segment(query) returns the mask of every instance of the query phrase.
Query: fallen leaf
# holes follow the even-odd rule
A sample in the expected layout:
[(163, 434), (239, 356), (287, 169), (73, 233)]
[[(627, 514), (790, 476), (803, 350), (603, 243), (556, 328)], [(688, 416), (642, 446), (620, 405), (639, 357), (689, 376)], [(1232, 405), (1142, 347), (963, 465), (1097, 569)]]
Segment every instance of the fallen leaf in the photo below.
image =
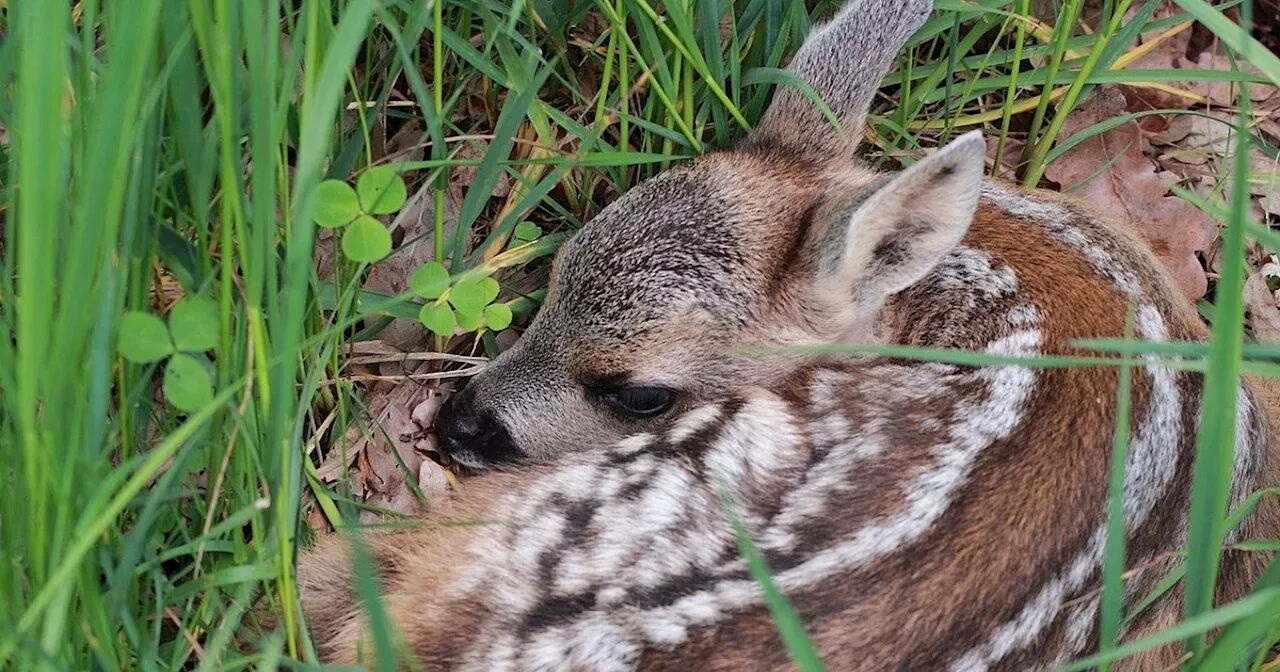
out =
[(1172, 123), (1167, 131), (1152, 137), (1153, 142), (1169, 146), (1169, 150), (1161, 154), (1161, 159), (1170, 158), (1182, 163), (1201, 165), (1217, 158), (1229, 155), (1233, 148), (1234, 142), (1233, 135), (1234, 115), (1216, 111), (1205, 112), (1207, 116), (1193, 115), (1181, 115), (1176, 122)]
[[(453, 168), (450, 173), (448, 189), (450, 194), (460, 203), (474, 180), (479, 166), (471, 165), (461, 165)], [(487, 143), (477, 142), (464, 142), (454, 154), (456, 159), (479, 160), (484, 157), (489, 148)], [(498, 174), (498, 178), (490, 192), (490, 198), (506, 198), (511, 191), (513, 185), (511, 175), (504, 171)]]
[[(1185, 19), (1182, 23), (1140, 35), (1128, 50), (1145, 49), (1141, 56), (1126, 65), (1125, 70), (1161, 69), (1233, 71), (1233, 64), (1221, 42), (1202, 24), (1191, 22), (1188, 14), (1171, 2), (1166, 2), (1153, 13), (1152, 20), (1168, 18)], [(1132, 112), (1147, 109), (1181, 109), (1196, 104), (1232, 107), (1239, 99), (1240, 87), (1229, 80), (1199, 78), (1192, 80), (1120, 86), (1128, 100), (1127, 110)], [(1250, 84), (1251, 100), (1265, 100), (1280, 90), (1270, 84)], [(1261, 75), (1261, 71), (1249, 64), (1241, 64), (1247, 72)]]
[(1258, 147), (1251, 147), (1250, 160), (1250, 173), (1249, 177), (1251, 194), (1258, 196), (1263, 209), (1270, 214), (1280, 214), (1280, 162), (1266, 155)]
[(433, 509), (437, 509), (448, 504), (451, 497), (450, 484), (445, 468), (431, 460), (424, 460), (419, 469), (417, 481), (418, 487), (431, 505)]
[(309, 526), (314, 532), (318, 538), (322, 538), (331, 534), (330, 524), (322, 509), (319, 507), (314, 506), (307, 509), (306, 517)]
[[(435, 392), (434, 388), (415, 383), (395, 385), (374, 392), (364, 400), (370, 412), (367, 419), (368, 426), (352, 425), (340, 440), (345, 442), (345, 449), (333, 445), (318, 470), (321, 478), (326, 481), (333, 481), (346, 471), (348, 464), (368, 452), (377, 452), (376, 459), (367, 457), (371, 477), (385, 478), (392, 467), (398, 469), (394, 456), (398, 453), (410, 471), (415, 473), (421, 460), (412, 448), (418, 431), (409, 411)], [(425, 360), (419, 363), (418, 370), (425, 372), (437, 363)]]
[(1268, 262), (1261, 270), (1249, 277), (1245, 284), (1243, 297), (1248, 309), (1251, 327), (1255, 337), (1261, 342), (1272, 344), (1280, 344), (1280, 306), (1277, 302), (1276, 293), (1268, 287), (1267, 278), (1280, 276), (1280, 265)]
[[(1201, 195), (1213, 201), (1225, 198), (1232, 190), (1231, 180), (1235, 150), (1234, 115), (1217, 111), (1207, 111), (1204, 116), (1182, 116), (1165, 132), (1152, 137), (1153, 143), (1161, 145), (1162, 149), (1156, 158), (1162, 167), (1175, 173), (1178, 179), (1196, 184)], [(1254, 198), (1253, 209), (1255, 217), (1260, 221), (1266, 221), (1268, 214), (1280, 214), (1280, 163), (1255, 144), (1250, 144), (1249, 191)]]
[(424, 432), (432, 428), (435, 417), (443, 403), (444, 396), (433, 392), (413, 409), (411, 413), (411, 418), (419, 429)]
[[(1183, 294), (1193, 301), (1203, 296), (1207, 288), (1207, 277), (1195, 252), (1207, 250), (1216, 236), (1216, 225), (1195, 206), (1178, 197), (1169, 195), (1169, 185), (1143, 153), (1144, 133), (1136, 122), (1131, 121), (1105, 132), (1094, 135), (1074, 147), (1047, 168), (1046, 176), (1118, 222), (1131, 226), (1148, 244), (1172, 276)], [(1115, 86), (1102, 86), (1069, 115), (1059, 137), (1065, 139), (1086, 128), (1124, 114), (1126, 98)]]
[(1000, 158), (1000, 168), (997, 172), (995, 164), (997, 159), (996, 155), (1000, 142), (1000, 138), (996, 136), (985, 136), (987, 148), (986, 157), (986, 167), (994, 177), (1004, 177), (1011, 180), (1016, 177), (1020, 157), (1025, 145), (1025, 141), (1015, 138), (1007, 138)]

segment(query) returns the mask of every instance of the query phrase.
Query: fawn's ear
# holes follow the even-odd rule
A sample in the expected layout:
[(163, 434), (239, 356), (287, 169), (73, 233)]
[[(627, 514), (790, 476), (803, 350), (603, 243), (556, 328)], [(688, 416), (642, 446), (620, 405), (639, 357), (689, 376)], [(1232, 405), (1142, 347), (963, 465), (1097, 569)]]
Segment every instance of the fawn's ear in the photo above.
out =
[(934, 268), (942, 258), (959, 244), (972, 222), (979, 199), (984, 172), (985, 145), (980, 131), (966, 134), (902, 172), (852, 197), (852, 203), (827, 231), (823, 240), (816, 289), (821, 300), (836, 319), (835, 330), (844, 331), (883, 306), (888, 297), (913, 285)]
[(832, 21), (812, 31), (790, 62), (787, 70), (802, 79), (818, 93), (840, 122), (844, 134), (838, 135), (829, 120), (814, 102), (796, 87), (785, 83), (777, 87), (771, 104), (758, 125), (744, 141), (742, 148), (795, 154), (816, 162), (842, 162), (851, 158), (857, 147), (867, 112), (882, 80), (905, 43), (924, 22), (932, 10), (933, 0), (850, 0)]

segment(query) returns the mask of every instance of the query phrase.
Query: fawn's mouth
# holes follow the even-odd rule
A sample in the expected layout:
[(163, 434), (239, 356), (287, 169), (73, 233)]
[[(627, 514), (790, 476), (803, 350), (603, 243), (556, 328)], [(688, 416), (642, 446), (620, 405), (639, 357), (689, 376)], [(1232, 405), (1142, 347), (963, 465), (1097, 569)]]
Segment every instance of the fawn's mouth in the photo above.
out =
[(477, 453), (468, 449), (460, 449), (456, 450), (448, 450), (447, 455), (452, 467), (460, 467), (472, 474), (476, 474), (487, 471), (492, 470), (492, 464), (487, 460)]

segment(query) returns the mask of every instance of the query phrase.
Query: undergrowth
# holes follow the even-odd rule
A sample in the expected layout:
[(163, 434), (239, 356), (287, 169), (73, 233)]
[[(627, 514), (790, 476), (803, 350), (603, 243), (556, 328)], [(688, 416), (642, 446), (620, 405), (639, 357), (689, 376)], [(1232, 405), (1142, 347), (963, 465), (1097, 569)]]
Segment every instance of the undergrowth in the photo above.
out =
[[(316, 467), (364, 417), (363, 384), (346, 367), (351, 344), (375, 339), (394, 319), (421, 319), (436, 331), (434, 382), (457, 374), (459, 360), (500, 352), (536, 309), (556, 247), (620, 192), (674, 164), (739, 138), (762, 114), (774, 87), (793, 84), (782, 68), (814, 21), (840, 3), (761, 0), (448, 0), (132, 0), (128, 2), (0, 0), (0, 232), (0, 560), (0, 667), (13, 670), (262, 669), (315, 657), (297, 602), (293, 560), (315, 526), (350, 526), (366, 507), (344, 481), (324, 482)], [(1160, 0), (1105, 0), (1088, 28), (1082, 0), (1064, 0), (1054, 21), (1029, 21), (1030, 0), (939, 0), (937, 12), (903, 52), (874, 109), (863, 150), (875, 167), (898, 168), (967, 129), (982, 128), (994, 142), (1003, 177), (1034, 187), (1067, 148), (1107, 129), (1104, 123), (1064, 138), (1066, 116), (1101, 83), (1158, 88), (1180, 80), (1280, 83), (1280, 61), (1244, 33), (1205, 0), (1177, 0), (1184, 13), (1155, 18)], [(1161, 637), (1186, 641), (1203, 670), (1236, 663), (1271, 670), (1264, 646), (1280, 639), (1280, 568), (1271, 567), (1248, 599), (1214, 609), (1207, 599), (1223, 535), (1236, 383), (1241, 371), (1275, 374), (1278, 349), (1243, 345), (1244, 237), (1277, 243), (1266, 222), (1253, 222), (1239, 193), (1205, 204), (1226, 222), (1212, 342), (1176, 352), (1207, 371), (1208, 397), (1197, 468), (1187, 581), (1187, 620)], [(1255, 70), (1126, 70), (1135, 36), (1178, 27), (1195, 17)], [(374, 166), (397, 173), (406, 188), (393, 209), (352, 198), (333, 183), (359, 184)], [(368, 280), (391, 266), (424, 270), (403, 293), (368, 290)], [(1238, 145), (1277, 153), (1243, 104)], [(286, 615), (277, 628), (262, 633), (252, 615), (263, 604)], [(1104, 600), (1103, 631), (1113, 634), (1122, 618), (1117, 600)], [(1110, 545), (1106, 591), (1116, 593), (1120, 549)], [(1144, 346), (1115, 341), (1097, 349), (1133, 353)], [(1202, 633), (1229, 624), (1206, 650)], [(395, 250), (381, 256), (381, 225)], [(1104, 657), (1133, 652), (1104, 644)], [(959, 353), (900, 353), (954, 359)], [(197, 329), (183, 320), (198, 305)]]

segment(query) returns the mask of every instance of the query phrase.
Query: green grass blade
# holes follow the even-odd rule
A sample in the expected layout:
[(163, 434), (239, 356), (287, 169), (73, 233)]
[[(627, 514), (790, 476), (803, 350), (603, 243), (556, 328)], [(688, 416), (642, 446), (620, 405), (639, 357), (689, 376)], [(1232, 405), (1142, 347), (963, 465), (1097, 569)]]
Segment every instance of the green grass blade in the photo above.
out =
[[(1197, 439), (1189, 524), (1189, 554), (1187, 564), (1185, 613), (1190, 618), (1206, 612), (1212, 607), (1220, 559), (1220, 550), (1225, 531), (1224, 521), (1231, 483), (1236, 444), (1237, 391), (1240, 383), (1244, 310), (1242, 292), (1245, 272), (1244, 245), (1245, 223), (1250, 196), (1247, 179), (1236, 179), (1233, 188), (1230, 218), (1223, 236), (1223, 261), (1217, 288), (1208, 367), (1204, 384), (1204, 399)], [(1248, 99), (1247, 84), (1243, 87), (1234, 165), (1237, 178), (1249, 172)], [(1197, 656), (1204, 651), (1204, 637), (1199, 635), (1187, 639), (1186, 647)]]
[[(1120, 628), (1124, 596), (1123, 575), (1125, 564), (1126, 525), (1124, 512), (1125, 478), (1131, 422), (1130, 413), (1131, 404), (1132, 366), (1126, 364), (1120, 367), (1109, 488), (1105, 551), (1103, 561), (1103, 583), (1100, 610), (1100, 652), (1105, 653), (1115, 647)], [(1132, 338), (1133, 310), (1132, 305), (1126, 320), (1126, 339)], [(1121, 354), (1126, 361), (1133, 358), (1132, 350), (1125, 350)], [(1100, 666), (1100, 672), (1109, 672), (1111, 666), (1109, 662)]]
[(746, 560), (752, 576), (760, 585), (764, 595), (764, 600), (778, 630), (778, 634), (797, 668), (803, 672), (821, 672), (826, 669), (805, 630), (803, 623), (786, 598), (773, 582), (766, 560), (751, 540), (746, 529), (734, 508), (732, 500), (726, 492), (724, 496), (724, 504), (730, 515), (738, 541), (739, 551)]
[(1244, 58), (1247, 62), (1260, 70), (1273, 84), (1280, 86), (1280, 58), (1238, 24), (1227, 17), (1218, 9), (1203, 0), (1172, 0), (1216, 35), (1224, 44)]

